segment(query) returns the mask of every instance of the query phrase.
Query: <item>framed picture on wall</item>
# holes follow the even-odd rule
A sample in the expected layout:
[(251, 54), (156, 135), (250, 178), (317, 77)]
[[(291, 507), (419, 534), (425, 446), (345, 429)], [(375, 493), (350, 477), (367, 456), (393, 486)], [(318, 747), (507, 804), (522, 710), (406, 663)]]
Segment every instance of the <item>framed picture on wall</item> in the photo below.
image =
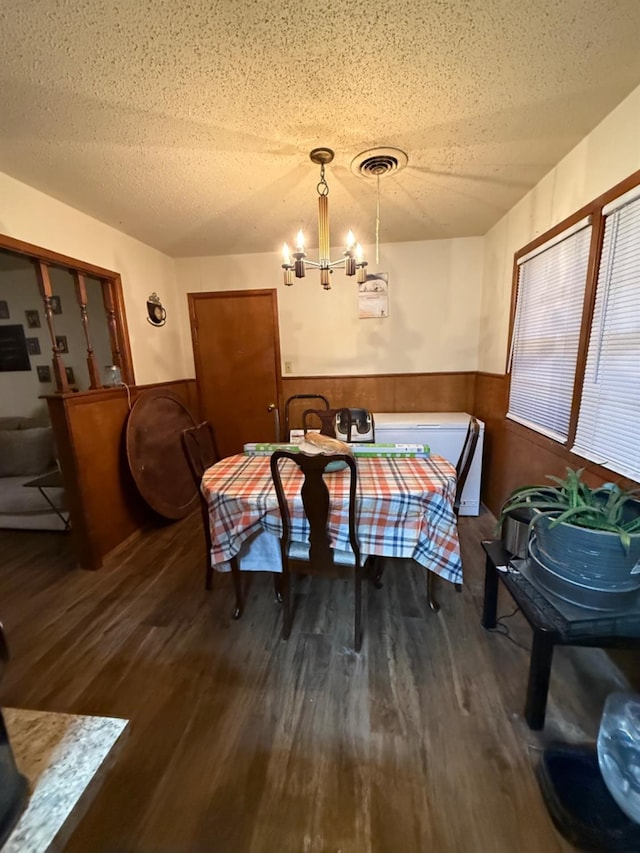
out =
[(51, 299), (52, 314), (61, 314), (62, 312), (61, 300), (59, 296), (53, 295)]
[(26, 342), (27, 350), (30, 355), (37, 355), (41, 354), (40, 342), (38, 338), (26, 338)]
[(40, 365), (36, 367), (37, 371), (38, 379), (41, 383), (51, 383), (51, 370), (50, 366), (44, 365)]
[(73, 368), (69, 367), (66, 367), (66, 374), (67, 380), (70, 385), (75, 385), (75, 379), (74, 372)]
[(39, 314), (38, 310), (32, 309), (34, 310), (26, 310), (25, 313), (28, 328), (41, 328)]
[(25, 371), (29, 371), (32, 369), (27, 349), (23, 325), (0, 325), (0, 371), (6, 372)]
[(3, 300), (0, 300), (0, 319), (9, 319), (10, 315), (7, 301)]
[(60, 353), (69, 353), (68, 347), (67, 336), (56, 336), (56, 344)]

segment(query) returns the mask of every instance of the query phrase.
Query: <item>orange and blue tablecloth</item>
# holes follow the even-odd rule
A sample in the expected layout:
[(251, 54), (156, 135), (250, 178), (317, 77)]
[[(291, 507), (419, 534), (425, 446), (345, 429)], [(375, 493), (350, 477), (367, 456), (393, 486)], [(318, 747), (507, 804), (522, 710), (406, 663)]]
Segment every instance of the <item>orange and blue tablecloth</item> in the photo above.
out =
[[(456, 484), (455, 467), (441, 457), (433, 455), (426, 458), (357, 458), (357, 532), (362, 554), (412, 559), (451, 582), (462, 583), (462, 567), (457, 529), (453, 506)], [(243, 546), (263, 531), (279, 538), (282, 530), (276, 495), (271, 476), (269, 457), (236, 455), (224, 459), (205, 471), (201, 487), (208, 504), (212, 545), (211, 562), (221, 567), (233, 557), (242, 555)], [(329, 534), (333, 547), (349, 551), (348, 521), (349, 469), (324, 475), (330, 494)], [(291, 508), (293, 541), (308, 542), (309, 525), (304, 514), (300, 492), (303, 476), (298, 466), (286, 459), (281, 464), (283, 487)], [(265, 570), (280, 571), (280, 565), (264, 565)]]

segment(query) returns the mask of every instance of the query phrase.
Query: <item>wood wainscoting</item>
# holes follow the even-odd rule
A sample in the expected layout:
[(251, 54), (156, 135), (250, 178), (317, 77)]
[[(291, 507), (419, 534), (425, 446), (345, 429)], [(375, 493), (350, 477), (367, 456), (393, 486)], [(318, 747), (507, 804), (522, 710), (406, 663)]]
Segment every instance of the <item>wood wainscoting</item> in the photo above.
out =
[(508, 376), (480, 372), (476, 375), (474, 415), (485, 422), (485, 432), (481, 502), (496, 516), (504, 500), (514, 488), (531, 483), (547, 483), (546, 475), (564, 476), (567, 467), (585, 469), (585, 480), (593, 486), (612, 481), (619, 482), (623, 487), (638, 488), (637, 484), (570, 452), (566, 447), (536, 432), (506, 418), (508, 399)]
[[(472, 411), (474, 403), (476, 372), (470, 372), (389, 374), (358, 376), (325, 376), (297, 377), (283, 376), (283, 391), (284, 401), (297, 394), (323, 394), (335, 409), (343, 406), (362, 407), (374, 412)], [(315, 408), (313, 401), (299, 401), (291, 405), (290, 426), (296, 428), (302, 427), (301, 415), (304, 408)]]
[[(119, 387), (75, 393), (57, 394), (46, 397), (55, 437), (71, 520), (74, 544), (79, 564), (82, 568), (94, 570), (101, 567), (104, 556), (138, 530), (160, 520), (139, 495), (127, 465), (124, 449), (124, 431), (129, 409), (126, 387)], [(147, 389), (166, 389), (179, 397), (197, 419), (198, 409), (195, 379), (130, 387), (131, 401)]]

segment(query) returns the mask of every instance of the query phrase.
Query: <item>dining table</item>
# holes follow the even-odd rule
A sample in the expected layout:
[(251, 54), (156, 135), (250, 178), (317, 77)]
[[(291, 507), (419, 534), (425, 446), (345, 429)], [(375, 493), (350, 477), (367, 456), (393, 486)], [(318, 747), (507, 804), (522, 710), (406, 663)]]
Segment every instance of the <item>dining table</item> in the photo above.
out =
[[(404, 458), (385, 456), (372, 458), (356, 457), (357, 468), (356, 519), (358, 541), (363, 555), (405, 559), (409, 558), (448, 581), (459, 584), (463, 581), (456, 517), (453, 508), (456, 486), (456, 468), (441, 456), (429, 455), (424, 457)], [(230, 571), (230, 559), (237, 558), (241, 570), (282, 572), (280, 540), (282, 526), (268, 456), (239, 454), (224, 458), (206, 470), (201, 481), (201, 490), (208, 504), (211, 541), (211, 562), (216, 571)], [(348, 517), (349, 473), (347, 469), (324, 474), (330, 497), (328, 529), (332, 547), (349, 551)], [(298, 466), (289, 460), (281, 462), (283, 487), (290, 508), (293, 542), (307, 542), (309, 529), (300, 494), (303, 476)]]

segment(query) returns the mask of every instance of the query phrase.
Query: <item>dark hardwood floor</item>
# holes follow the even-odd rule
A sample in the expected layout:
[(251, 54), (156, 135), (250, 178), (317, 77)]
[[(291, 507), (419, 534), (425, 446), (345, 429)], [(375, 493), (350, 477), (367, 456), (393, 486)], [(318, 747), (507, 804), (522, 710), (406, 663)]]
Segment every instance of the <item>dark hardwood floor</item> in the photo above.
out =
[[(444, 581), (439, 584), (442, 612), (433, 615), (426, 606), (424, 570), (407, 562), (387, 566), (382, 590), (366, 586), (362, 653), (353, 654), (353, 588), (348, 581), (303, 578), (295, 583), (296, 609), (290, 641), (280, 640), (281, 616), (269, 575), (244, 575), (249, 598), (241, 621), (230, 621), (233, 599), (230, 576), (216, 577), (213, 592), (204, 589), (200, 514), (142, 536), (110, 556), (103, 570), (92, 574), (73, 567), (67, 538), (61, 534), (0, 532), (0, 612), (13, 657), (0, 692), (0, 702), (6, 706), (128, 718), (130, 725), (64, 827), (55, 848), (75, 853), (91, 851), (214, 851), (218, 853), (362, 853), (570, 851), (548, 818), (533, 772), (540, 749), (551, 739), (577, 741), (595, 738), (605, 696), (620, 683), (620, 673), (601, 650), (557, 649), (545, 733), (531, 733), (521, 718), (529, 657), (524, 649), (479, 625), (484, 571), (480, 539), (493, 535), (494, 518), (488, 514), (459, 520), (466, 578), (462, 595)], [(506, 622), (514, 640), (526, 647), (531, 640), (526, 624), (518, 613)], [(502, 592), (500, 614), (512, 611), (512, 601)]]

